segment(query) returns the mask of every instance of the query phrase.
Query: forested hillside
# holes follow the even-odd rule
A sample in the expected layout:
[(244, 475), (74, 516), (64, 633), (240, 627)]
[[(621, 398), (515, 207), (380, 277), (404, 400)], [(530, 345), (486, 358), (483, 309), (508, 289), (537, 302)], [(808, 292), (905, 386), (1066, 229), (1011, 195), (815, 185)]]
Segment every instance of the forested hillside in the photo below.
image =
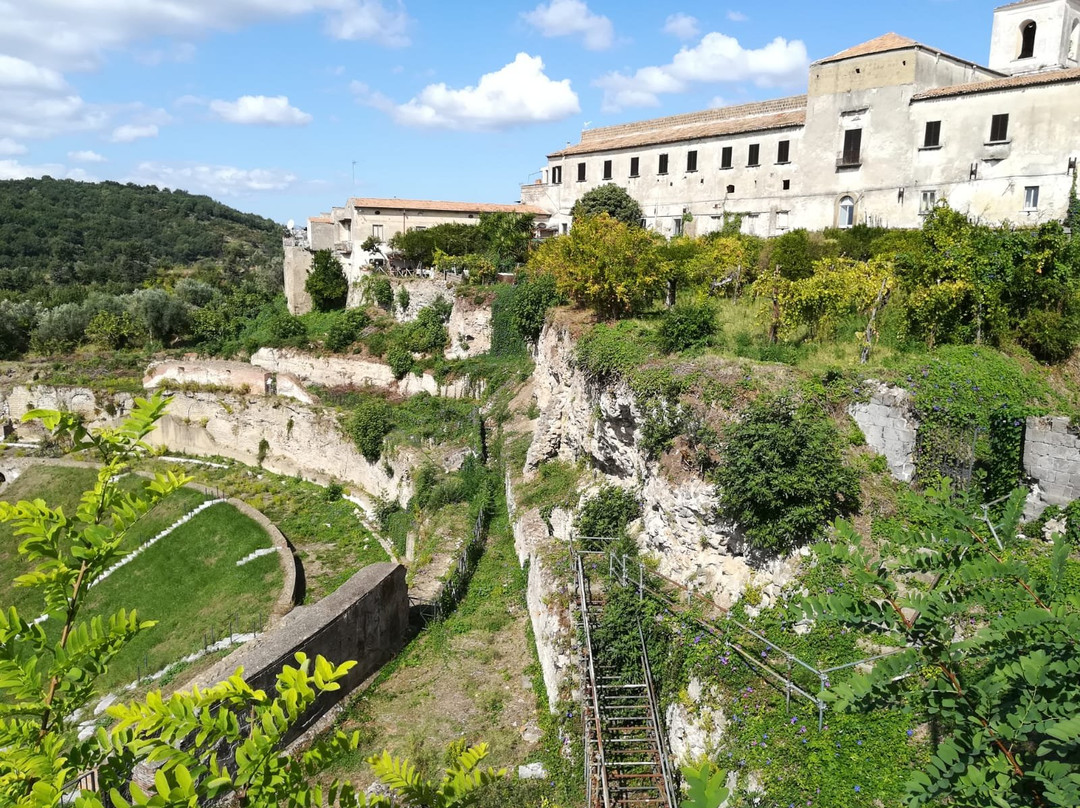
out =
[(58, 287), (75, 285), (108, 287), (112, 292), (123, 292), (141, 285), (156, 271), (176, 265), (188, 265), (207, 260), (219, 262), (236, 255), (248, 263), (260, 264), (280, 252), (281, 226), (260, 216), (243, 213), (205, 196), (117, 182), (88, 183), (44, 178), (0, 182), (0, 291), (6, 298), (27, 296), (48, 303)]

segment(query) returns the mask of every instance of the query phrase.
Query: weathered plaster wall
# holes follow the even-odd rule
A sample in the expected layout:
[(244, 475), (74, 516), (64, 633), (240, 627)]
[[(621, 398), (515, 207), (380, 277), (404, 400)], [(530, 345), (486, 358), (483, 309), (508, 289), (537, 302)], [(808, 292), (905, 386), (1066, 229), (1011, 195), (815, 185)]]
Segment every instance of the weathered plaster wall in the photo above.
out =
[(876, 452), (886, 458), (892, 476), (901, 481), (910, 482), (915, 475), (915, 454), (918, 423), (914, 416), (910, 393), (904, 389), (868, 380), (866, 384), (872, 391), (868, 401), (849, 405), (848, 412), (861, 429), (869, 446)]
[(468, 378), (458, 378), (442, 386), (430, 373), (418, 374), (412, 373), (399, 380), (395, 379), (392, 370), (384, 363), (355, 356), (341, 355), (318, 356), (290, 349), (261, 348), (251, 358), (251, 364), (278, 374), (289, 374), (307, 383), (329, 388), (344, 387), (376, 387), (403, 396), (411, 396), (421, 392), (452, 398), (463, 398), (477, 395), (483, 390), (473, 389)]
[(300, 734), (315, 720), (393, 657), (404, 641), (407, 632), (409, 607), (405, 567), (385, 561), (366, 567), (357, 573), (334, 592), (315, 604), (297, 607), (271, 629), (245, 645), (199, 676), (193, 684), (203, 686), (225, 680), (239, 667), (244, 667), (246, 681), (256, 689), (273, 690), (277, 674), (285, 664), (296, 665), (295, 654), (302, 651), (313, 660), (318, 654), (337, 664), (354, 659), (357, 663), (340, 683), (341, 689), (323, 694), (290, 731), (286, 743)]
[(312, 267), (312, 253), (308, 248), (299, 246), (284, 246), (284, 291), (286, 296), (289, 312), (295, 315), (305, 314), (311, 311), (313, 305), (312, 300), (305, 287), (307, 277)]

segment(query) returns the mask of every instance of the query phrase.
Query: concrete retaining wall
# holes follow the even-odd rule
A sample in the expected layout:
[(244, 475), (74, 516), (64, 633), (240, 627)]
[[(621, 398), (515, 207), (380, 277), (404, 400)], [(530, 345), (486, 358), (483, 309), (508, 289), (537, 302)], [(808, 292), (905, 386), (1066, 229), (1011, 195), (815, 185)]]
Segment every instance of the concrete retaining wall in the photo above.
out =
[(315, 403), (316, 399), (304, 389), (299, 379), (291, 375), (241, 362), (201, 359), (169, 360), (151, 364), (143, 380), (143, 387), (149, 391), (159, 388), (176, 389), (188, 386), (211, 387), (251, 396), (270, 396), (277, 395), (298, 400), (306, 404)]
[(192, 684), (202, 687), (222, 681), (242, 666), (245, 680), (255, 688), (273, 692), (277, 675), (284, 665), (295, 665), (295, 653), (302, 652), (313, 660), (318, 654), (337, 664), (353, 659), (358, 663), (341, 683), (341, 689), (324, 694), (291, 730), (284, 742), (289, 743), (336, 703), (392, 658), (403, 644), (407, 633), (409, 608), (405, 566), (385, 562), (366, 567), (357, 573), (332, 594), (314, 605), (297, 607), (271, 629), (245, 645), (200, 675)]

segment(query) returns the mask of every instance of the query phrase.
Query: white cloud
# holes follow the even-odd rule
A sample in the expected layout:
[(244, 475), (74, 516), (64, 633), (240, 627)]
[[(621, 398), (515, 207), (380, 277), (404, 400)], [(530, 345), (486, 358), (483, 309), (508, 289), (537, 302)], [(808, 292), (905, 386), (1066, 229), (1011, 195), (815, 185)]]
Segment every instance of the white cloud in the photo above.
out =
[(273, 97), (248, 95), (241, 97), (235, 101), (214, 100), (210, 102), (209, 107), (218, 117), (230, 123), (252, 125), (297, 126), (306, 125), (312, 121), (312, 116), (291, 105), (286, 95)]
[(686, 14), (682, 12), (678, 12), (667, 17), (663, 31), (680, 39), (692, 39), (698, 36), (699, 32), (698, 20), (694, 17)]
[(166, 47), (143, 51), (138, 51), (133, 54), (134, 59), (141, 64), (152, 67), (168, 62), (182, 63), (192, 61), (196, 54), (197, 50), (194, 44), (186, 42), (177, 42)]
[(595, 81), (594, 85), (604, 89), (603, 109), (610, 112), (633, 106), (658, 106), (660, 94), (684, 92), (694, 83), (752, 82), (761, 87), (798, 84), (805, 80), (809, 62), (805, 44), (799, 40), (789, 41), (779, 36), (762, 48), (744, 49), (734, 37), (715, 32), (705, 35), (695, 47), (683, 47), (668, 65), (643, 67), (631, 75), (613, 71)]
[(82, 181), (92, 181), (95, 180), (82, 169), (68, 169), (61, 164), (52, 163), (35, 165), (22, 164), (16, 160), (0, 160), (0, 180), (9, 180), (41, 177), (47, 175), (55, 178), (74, 179)]
[(612, 23), (608, 17), (593, 13), (582, 0), (551, 0), (547, 3), (541, 3), (533, 10), (522, 14), (524, 20), (540, 31), (544, 37), (553, 37), (582, 35), (585, 47), (591, 50), (603, 50), (611, 47), (614, 41), (614, 31)]
[(732, 22), (740, 23), (748, 21), (749, 17), (745, 13), (735, 10), (729, 10), (726, 15), (727, 19)]
[[(416, 97), (405, 104), (394, 107), (391, 111), (396, 120), (405, 125), (432, 128), (472, 130), (495, 129), (524, 124), (559, 120), (580, 111), (578, 96), (572, 89), (569, 78), (559, 81), (551, 80), (544, 72), (542, 58), (519, 52), (513, 62), (494, 72), (483, 75), (475, 86), (453, 89), (442, 83), (429, 85)], [(354, 83), (353, 88), (360, 100), (373, 106), (386, 108), (388, 100), (359, 83)]]
[(367, 39), (391, 46), (407, 44), (409, 18), (400, 0), (182, 0), (96, 0), (0, 0), (0, 52), (58, 70), (88, 69), (100, 63), (105, 53), (151, 38), (182, 38), (217, 30), (233, 30), (250, 23), (320, 12), (326, 16), (326, 31), (338, 39)]
[(102, 163), (107, 161), (104, 156), (91, 150), (80, 150), (76, 151), (68, 152), (68, 159), (73, 162), (92, 163)]
[(155, 124), (147, 124), (143, 125), (135, 124), (125, 124), (114, 129), (110, 138), (113, 143), (129, 143), (141, 139), (156, 137), (159, 133), (159, 127)]
[(212, 196), (240, 196), (256, 193), (288, 190), (298, 182), (295, 174), (275, 169), (245, 169), (229, 166), (194, 164), (171, 164), (156, 162), (143, 162), (137, 166), (134, 173), (128, 181), (208, 194)]
[(10, 138), (0, 138), (0, 156), (12, 156), (25, 154), (27, 151), (27, 147), (19, 143)]

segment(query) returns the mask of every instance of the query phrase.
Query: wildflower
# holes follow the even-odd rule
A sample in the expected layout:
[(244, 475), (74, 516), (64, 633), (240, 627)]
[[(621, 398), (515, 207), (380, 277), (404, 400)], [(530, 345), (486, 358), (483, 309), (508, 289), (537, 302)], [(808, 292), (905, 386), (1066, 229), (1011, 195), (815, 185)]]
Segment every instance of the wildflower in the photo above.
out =
[(861, 790), (861, 786), (857, 785), (854, 787), (854, 791), (858, 794)]
[(790, 721), (790, 725), (795, 725), (798, 721), (797, 717), (792, 717)]
[(913, 736), (914, 735), (914, 731), (912, 729), (908, 729), (906, 734), (909, 738)]
[(860, 746), (864, 745), (863, 744), (863, 742), (861, 739), (857, 741), (857, 745)]

